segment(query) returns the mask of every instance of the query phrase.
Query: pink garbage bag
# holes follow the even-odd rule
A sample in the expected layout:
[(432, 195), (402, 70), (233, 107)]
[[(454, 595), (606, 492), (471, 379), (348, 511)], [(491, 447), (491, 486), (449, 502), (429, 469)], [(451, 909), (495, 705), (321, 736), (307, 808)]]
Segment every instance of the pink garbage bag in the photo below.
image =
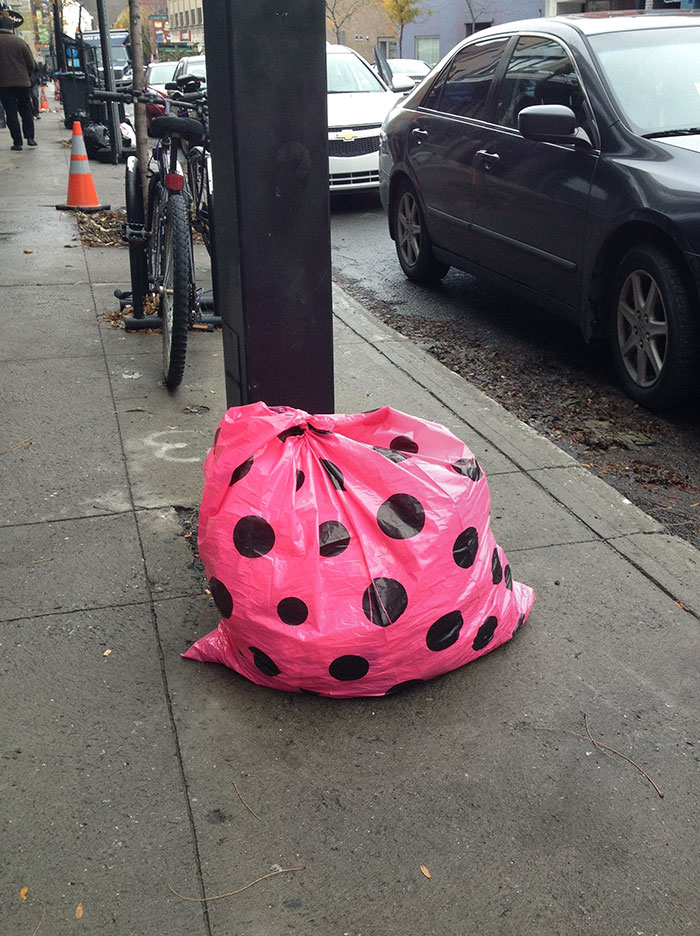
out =
[(195, 660), (222, 663), (258, 684), (289, 691), (304, 691), (337, 697), (386, 695), (411, 681), (426, 680), (466, 664), (510, 639), (528, 614), (534, 600), (533, 589), (514, 580), (506, 558), (490, 531), (490, 497), (486, 477), (469, 448), (444, 427), (388, 408), (352, 415), (310, 415), (300, 410), (257, 403), (230, 409), (220, 422), (204, 466), (204, 484), (199, 521), (199, 550), (212, 595), (222, 616), (219, 627), (197, 641), (183, 656)]

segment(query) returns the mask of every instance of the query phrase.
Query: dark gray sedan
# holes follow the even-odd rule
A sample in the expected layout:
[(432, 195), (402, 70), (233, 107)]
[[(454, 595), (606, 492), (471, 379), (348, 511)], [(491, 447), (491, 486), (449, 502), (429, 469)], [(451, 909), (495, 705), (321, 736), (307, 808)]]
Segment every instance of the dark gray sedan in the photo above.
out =
[(436, 68), (432, 77), (398, 105), (384, 122), (380, 154), (380, 191), (401, 266), (410, 280), (423, 283), (442, 278), (451, 266), (492, 279), (578, 323), (586, 339), (607, 335), (623, 389), (640, 404), (659, 411), (687, 403), (697, 391), (700, 353), (700, 14), (629, 14), (579, 14), (512, 23), (486, 30), (458, 45)]

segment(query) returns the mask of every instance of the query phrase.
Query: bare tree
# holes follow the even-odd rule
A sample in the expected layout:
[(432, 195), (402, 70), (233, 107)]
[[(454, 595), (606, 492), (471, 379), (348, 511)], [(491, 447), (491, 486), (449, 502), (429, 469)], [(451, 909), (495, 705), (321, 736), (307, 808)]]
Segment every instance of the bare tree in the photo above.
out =
[(465, 0), (468, 14), (468, 25), (472, 30), (467, 34), (473, 34), (476, 30), (476, 26), (480, 21), (483, 14), (487, 12), (493, 14), (496, 10), (492, 3), (487, 0)]
[(334, 32), (336, 38), (336, 42), (340, 44), (340, 34), (350, 20), (362, 9), (367, 5), (368, 0), (326, 0), (326, 18), (327, 22)]

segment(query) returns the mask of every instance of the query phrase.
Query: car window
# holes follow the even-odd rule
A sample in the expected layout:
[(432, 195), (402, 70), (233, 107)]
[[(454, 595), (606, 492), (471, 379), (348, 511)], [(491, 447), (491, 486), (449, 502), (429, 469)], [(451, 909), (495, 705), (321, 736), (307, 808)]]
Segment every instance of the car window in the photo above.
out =
[(487, 100), (493, 77), (510, 37), (505, 37), (467, 45), (455, 57), (445, 73), (442, 80), (436, 84), (423, 102), (423, 106), (440, 111), (465, 117), (484, 119)]
[(675, 26), (607, 34), (591, 37), (590, 42), (608, 85), (622, 112), (633, 129), (649, 135), (700, 127), (700, 28)]
[(499, 89), (495, 118), (496, 122), (506, 127), (517, 128), (518, 113), (525, 107), (538, 104), (561, 104), (570, 107), (577, 116), (579, 124), (583, 122), (585, 97), (573, 64), (567, 52), (561, 44), (552, 39), (534, 36), (521, 36), (514, 49)]
[(386, 89), (371, 69), (362, 60), (352, 53), (335, 53), (327, 55), (327, 90), (329, 94), (344, 93), (360, 93), (375, 92), (386, 93)]

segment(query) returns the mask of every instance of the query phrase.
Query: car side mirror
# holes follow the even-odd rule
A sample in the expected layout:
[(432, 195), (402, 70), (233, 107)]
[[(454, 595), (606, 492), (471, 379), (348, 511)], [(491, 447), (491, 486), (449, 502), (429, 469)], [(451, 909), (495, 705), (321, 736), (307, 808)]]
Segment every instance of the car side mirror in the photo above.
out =
[(568, 106), (556, 104), (549, 105), (535, 105), (524, 108), (518, 115), (518, 129), (522, 136), (534, 141), (569, 144), (585, 144), (592, 145), (587, 133), (578, 126), (575, 114)]
[(415, 82), (409, 75), (395, 75), (392, 79), (391, 85), (393, 90), (398, 93), (407, 93), (415, 87)]

